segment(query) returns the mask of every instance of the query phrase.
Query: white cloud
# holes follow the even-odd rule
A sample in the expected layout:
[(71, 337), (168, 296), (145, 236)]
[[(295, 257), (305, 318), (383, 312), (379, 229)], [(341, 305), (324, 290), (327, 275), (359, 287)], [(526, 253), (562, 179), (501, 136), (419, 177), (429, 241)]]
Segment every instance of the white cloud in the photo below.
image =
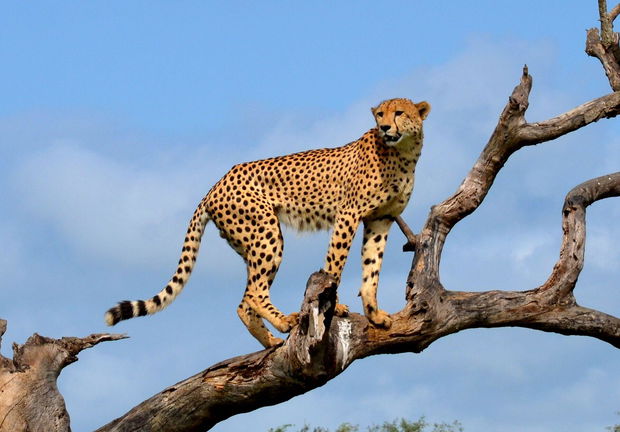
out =
[[(217, 157), (200, 165), (194, 160), (188, 161), (185, 169), (172, 166), (169, 154), (152, 167), (133, 161), (119, 161), (88, 148), (86, 144), (64, 140), (54, 140), (50, 145), (32, 154), (18, 166), (13, 175), (14, 188), (21, 198), (19, 203), (35, 220), (50, 224), (78, 253), (113, 263), (130, 266), (136, 265), (155, 268), (166, 266), (172, 268), (180, 249), (187, 224), (198, 202), (207, 191), (200, 185), (214, 183), (222, 170)], [(220, 242), (219, 237), (207, 235), (210, 241)], [(224, 251), (223, 258), (235, 256)]]
[(15, 182), (25, 205), (32, 214), (51, 223), (78, 250), (100, 258), (131, 264), (161, 263), (161, 245), (168, 239), (170, 226), (175, 226), (179, 211), (188, 205), (190, 194), (179, 177), (137, 169), (128, 164), (117, 162), (73, 143), (55, 142), (49, 147), (31, 156), (17, 171)]

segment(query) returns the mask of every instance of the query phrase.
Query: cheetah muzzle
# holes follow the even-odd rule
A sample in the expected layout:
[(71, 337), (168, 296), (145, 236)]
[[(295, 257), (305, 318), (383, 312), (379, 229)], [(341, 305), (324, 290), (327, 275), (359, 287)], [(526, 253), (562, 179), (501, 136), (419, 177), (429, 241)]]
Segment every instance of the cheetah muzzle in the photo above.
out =
[[(385, 100), (372, 110), (377, 125), (356, 141), (340, 147), (314, 150), (236, 165), (215, 184), (199, 204), (189, 224), (177, 269), (165, 288), (148, 300), (125, 301), (106, 311), (106, 324), (113, 325), (122, 320), (155, 313), (165, 308), (177, 297), (189, 279), (195, 263), (204, 229), (209, 221), (213, 221), (220, 234), (243, 259), (247, 268), (246, 288), (237, 313), (252, 335), (266, 348), (283, 342), (265, 327), (265, 319), (281, 332), (289, 332), (299, 321), (298, 313), (285, 315), (271, 303), (269, 290), (281, 263), (283, 247), (283, 239), (280, 227), (282, 223), (300, 230), (332, 229), (324, 267), (339, 283), (352, 241), (359, 225), (363, 224), (361, 296), (365, 315), (373, 325), (388, 328), (392, 324), (389, 314), (378, 308), (376, 294), (389, 228), (408, 203), (413, 190), (415, 169), (423, 144), (422, 124), (431, 109), (427, 102), (414, 103), (406, 98)], [(336, 309), (339, 315), (347, 315), (347, 306), (339, 304)]]
[(384, 134), (383, 137), (386, 142), (398, 142), (401, 138), (403, 136), (399, 135), (401, 134), (393, 135)]

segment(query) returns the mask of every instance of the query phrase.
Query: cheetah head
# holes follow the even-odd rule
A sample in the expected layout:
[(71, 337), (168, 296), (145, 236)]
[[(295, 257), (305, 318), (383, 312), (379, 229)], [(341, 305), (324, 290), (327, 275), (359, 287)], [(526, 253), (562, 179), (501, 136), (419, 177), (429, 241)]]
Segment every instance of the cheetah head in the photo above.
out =
[(382, 102), (376, 107), (371, 109), (376, 121), (378, 132), (383, 138), (386, 145), (391, 146), (396, 146), (412, 137), (415, 143), (422, 139), (422, 123), (430, 111), (430, 104), (424, 101), (417, 104), (408, 99), (401, 98), (387, 100)]

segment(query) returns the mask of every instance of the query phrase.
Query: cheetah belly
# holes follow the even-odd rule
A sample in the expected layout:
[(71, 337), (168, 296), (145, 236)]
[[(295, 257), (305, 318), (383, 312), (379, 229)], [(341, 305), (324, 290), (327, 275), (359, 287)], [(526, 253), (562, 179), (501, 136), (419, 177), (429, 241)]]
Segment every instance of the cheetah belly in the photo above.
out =
[(332, 227), (334, 220), (333, 210), (325, 207), (312, 209), (308, 207), (294, 208), (288, 207), (280, 207), (276, 209), (276, 214), (280, 222), (299, 231), (329, 230)]

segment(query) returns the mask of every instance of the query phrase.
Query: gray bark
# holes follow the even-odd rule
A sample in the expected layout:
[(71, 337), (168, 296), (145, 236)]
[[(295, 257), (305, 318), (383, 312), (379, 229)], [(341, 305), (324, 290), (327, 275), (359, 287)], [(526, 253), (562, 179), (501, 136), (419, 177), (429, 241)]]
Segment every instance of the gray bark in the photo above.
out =
[[(56, 381), (62, 369), (77, 360), (77, 354), (83, 350), (105, 341), (123, 339), (124, 335), (94, 334), (84, 338), (69, 337), (60, 339), (52, 339), (35, 334), (23, 345), (13, 344), (13, 360), (0, 356), (0, 432), (9, 432), (28, 431), (33, 432), (70, 431), (69, 418), (62, 395), (58, 391)], [(7, 327), (7, 321), (0, 319), (0, 343)]]

